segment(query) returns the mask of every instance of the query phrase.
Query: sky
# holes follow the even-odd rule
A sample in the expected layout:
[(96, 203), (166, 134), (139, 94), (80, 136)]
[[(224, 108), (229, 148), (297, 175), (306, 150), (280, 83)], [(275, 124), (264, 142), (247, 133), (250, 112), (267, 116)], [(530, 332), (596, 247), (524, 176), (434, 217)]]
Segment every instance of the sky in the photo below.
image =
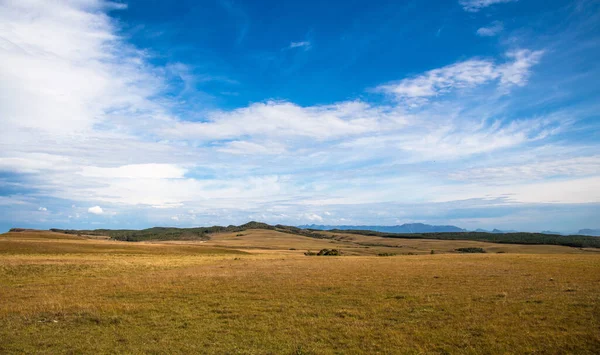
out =
[(392, 225), (415, 222), (455, 225), (464, 228), (571, 232), (600, 226), (600, 0), (561, 1), (542, 0), (344, 1), (138, 0), (111, 2), (103, 0), (0, 0), (0, 231), (13, 227), (73, 229), (175, 227), (240, 224), (252, 220), (290, 225)]

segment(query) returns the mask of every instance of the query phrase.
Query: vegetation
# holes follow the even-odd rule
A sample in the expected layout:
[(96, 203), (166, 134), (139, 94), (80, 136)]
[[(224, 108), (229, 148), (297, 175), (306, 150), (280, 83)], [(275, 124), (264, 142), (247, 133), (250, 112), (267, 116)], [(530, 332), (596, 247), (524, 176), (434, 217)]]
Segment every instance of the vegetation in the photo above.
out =
[(223, 232), (238, 232), (249, 228), (245, 225), (243, 226), (231, 226), (225, 227), (217, 226), (209, 227), (187, 228), (161, 227), (156, 227), (140, 230), (111, 230), (107, 229), (85, 230), (73, 230), (51, 229), (53, 232), (69, 234), (99, 236), (107, 236), (114, 240), (129, 241), (138, 242), (136, 241), (159, 240), (206, 240), (210, 239), (209, 234)]
[(317, 254), (317, 256), (338, 256), (342, 255), (341, 251), (340, 251), (336, 249), (321, 249)]
[(407, 234), (389, 233), (360, 230), (331, 230), (330, 232), (371, 236), (375, 236), (389, 238), (426, 239), (453, 240), (469, 240), (496, 243), (523, 244), (540, 245), (540, 244), (549, 245), (558, 245), (583, 248), (593, 247), (594, 248), (600, 248), (600, 238), (590, 236), (572, 235), (568, 236), (537, 233), (527, 233), (523, 232), (513, 233), (497, 233), (475, 232), (455, 232), (433, 233), (423, 233)]
[(457, 248), (456, 251), (463, 253), (486, 253), (486, 252), (483, 248), (473, 247), (467, 247), (463, 248)]
[(600, 248), (600, 238), (591, 236), (573, 235), (569, 236), (537, 233), (501, 233), (467, 232), (422, 233), (408, 234), (390, 233), (361, 230), (341, 230), (321, 231), (281, 225), (274, 226), (255, 221), (238, 226), (231, 225), (226, 227), (220, 226), (189, 228), (157, 227), (141, 230), (110, 230), (106, 229), (88, 230), (70, 230), (52, 229), (52, 231), (67, 234), (101, 236), (107, 236), (115, 240), (130, 241), (169, 240), (210, 240), (210, 234), (238, 232), (237, 236), (243, 236), (241, 232), (252, 229), (272, 230), (290, 234), (299, 235), (319, 239), (332, 239), (331, 232), (341, 234), (350, 234), (388, 238), (423, 239), (450, 240), (462, 240), (479, 241), (495, 243), (539, 245), (558, 245), (582, 248)]
[[(85, 230), (77, 230), (51, 229), (54, 232), (67, 234), (97, 236), (107, 236), (114, 240), (129, 241), (135, 242), (139, 241), (158, 240), (210, 240), (210, 234), (218, 233), (240, 232), (252, 229), (275, 230), (287, 233), (302, 235), (317, 238), (322, 238), (321, 234), (311, 231), (289, 226), (278, 225), (274, 226), (259, 222), (252, 221), (242, 225), (238, 226), (231, 225), (226, 227), (220, 226), (188, 228), (162, 227), (156, 227), (140, 230), (113, 230), (107, 229)], [(243, 234), (239, 233), (236, 236), (243, 236)]]
[[(323, 249), (316, 253), (311, 251), (309, 251), (305, 252), (304, 255), (309, 256), (341, 256), (342, 254), (340, 250), (334, 249)], [(289, 250), (293, 249), (295, 248), (289, 248), (291, 249)]]
[[(512, 248), (509, 254), (483, 254), (429, 253), (433, 245), (445, 245), (443, 250), (453, 251), (469, 241), (405, 240), (421, 255), (388, 257), (365, 256), (336, 258), (305, 258), (300, 251), (289, 251), (290, 246), (305, 251), (307, 243), (322, 246), (331, 241), (292, 235), (272, 230), (253, 230), (238, 238), (235, 233), (214, 235), (209, 241), (133, 243), (94, 239), (50, 232), (25, 232), (0, 235), (0, 346), (0, 353), (98, 353), (320, 354), (355, 353), (542, 353), (595, 354), (600, 348), (600, 282), (600, 253), (564, 247), (509, 245), (496, 247)], [(229, 240), (233, 243), (246, 242), (244, 251), (216, 246)], [(577, 254), (532, 254), (532, 250), (572, 252)], [(527, 254), (513, 254), (521, 247)]]

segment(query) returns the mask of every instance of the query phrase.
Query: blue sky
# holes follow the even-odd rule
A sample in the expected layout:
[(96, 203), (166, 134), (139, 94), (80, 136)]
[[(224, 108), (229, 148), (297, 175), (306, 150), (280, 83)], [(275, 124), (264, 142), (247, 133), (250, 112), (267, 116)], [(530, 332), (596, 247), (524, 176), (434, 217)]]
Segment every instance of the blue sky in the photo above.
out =
[(287, 224), (370, 224), (391, 225), (412, 222), (452, 224), (465, 228), (569, 231), (600, 227), (600, 32), (600, 3), (596, 1), (556, 1), (512, 0), (288, 2), (272, 1), (144, 1), (110, 2), (99, 0), (0, 0), (0, 231), (16, 226), (38, 228), (131, 228), (239, 224), (251, 220)]

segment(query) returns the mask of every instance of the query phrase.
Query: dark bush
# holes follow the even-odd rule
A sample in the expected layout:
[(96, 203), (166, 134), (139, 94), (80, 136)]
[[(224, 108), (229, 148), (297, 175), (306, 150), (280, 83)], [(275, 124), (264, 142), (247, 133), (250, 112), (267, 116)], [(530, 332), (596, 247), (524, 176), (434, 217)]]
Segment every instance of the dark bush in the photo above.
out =
[(483, 248), (471, 247), (467, 247), (465, 248), (460, 248), (454, 249), (457, 251), (463, 253), (486, 253), (486, 252)]
[(397, 254), (393, 253), (380, 253), (376, 255), (378, 256), (382, 256), (383, 257), (390, 256), (394, 256)]
[(337, 256), (341, 255), (341, 251), (340, 251), (336, 249), (323, 249), (319, 251), (318, 256)]
[(338, 256), (342, 255), (341, 251), (336, 249), (322, 249), (317, 253), (309, 251), (305, 252), (304, 255), (309, 256)]

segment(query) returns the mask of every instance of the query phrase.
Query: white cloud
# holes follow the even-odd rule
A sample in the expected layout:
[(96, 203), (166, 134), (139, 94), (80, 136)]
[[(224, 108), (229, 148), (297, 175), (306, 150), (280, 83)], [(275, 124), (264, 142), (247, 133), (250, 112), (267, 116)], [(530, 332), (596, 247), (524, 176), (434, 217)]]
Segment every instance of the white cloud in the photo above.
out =
[(171, 209), (181, 207), (185, 205), (182, 203), (166, 203), (164, 204), (156, 205), (152, 205), (153, 208), (160, 209)]
[(51, 154), (37, 153), (25, 153), (21, 154), (17, 157), (0, 157), (0, 170), (11, 171), (22, 173), (38, 173), (41, 171), (50, 170), (57, 171), (64, 170), (64, 167), (70, 163), (70, 158)]
[(514, 61), (502, 65), (497, 68), (500, 75), (500, 85), (506, 88), (513, 85), (520, 86), (524, 86), (529, 79), (531, 67), (538, 63), (543, 55), (545, 51), (540, 51), (522, 50), (510, 51), (506, 55)]
[(116, 34), (116, 27), (109, 17), (97, 9), (106, 8), (108, 3), (100, 0), (54, 2), (31, 0), (0, 3), (0, 48), (0, 77), (4, 85), (0, 86), (0, 105), (5, 129), (25, 129), (56, 134), (70, 134), (74, 132), (88, 132), (96, 125), (111, 121), (116, 122), (134, 117), (143, 117), (148, 119), (161, 113), (161, 109), (149, 99), (164, 87), (161, 81), (141, 59), (143, 54), (123, 42)]
[(532, 66), (538, 63), (544, 51), (532, 51), (523, 49), (509, 52), (505, 55), (511, 60), (503, 64), (498, 65), (490, 60), (482, 59), (472, 59), (450, 65), (437, 69), (431, 70), (421, 75), (382, 85), (377, 87), (376, 91), (387, 93), (395, 96), (401, 100), (405, 100), (410, 103), (424, 103), (429, 98), (448, 93), (453, 90), (473, 88), (477, 86), (499, 80), (501, 87), (507, 88), (513, 85), (521, 86), (526, 83)]
[(218, 149), (219, 151), (231, 154), (242, 155), (277, 155), (282, 154), (286, 152), (286, 148), (282, 143), (276, 142), (263, 142), (261, 143), (245, 141), (233, 141), (227, 143), (221, 148)]
[(293, 48), (302, 48), (305, 50), (307, 50), (311, 48), (311, 43), (308, 41), (301, 41), (299, 42), (291, 42), (288, 48), (292, 49)]
[(487, 37), (492, 37), (497, 35), (504, 30), (504, 26), (502, 22), (500, 21), (494, 21), (488, 26), (479, 28), (476, 32), (478, 36)]
[[(459, 122), (453, 120), (439, 121), (432, 127), (423, 127), (419, 130), (408, 131), (370, 137), (362, 137), (342, 143), (342, 147), (356, 149), (362, 151), (370, 151), (369, 155), (383, 157), (390, 151), (397, 156), (399, 151), (403, 151), (408, 154), (403, 161), (448, 160), (464, 158), (471, 155), (501, 150), (540, 140), (556, 133), (557, 126), (561, 117), (534, 118), (534, 119), (512, 121), (508, 122), (496, 121), (491, 122), (466, 120)], [(424, 115), (428, 114), (427, 110)]]
[(422, 75), (415, 77), (379, 86), (377, 89), (383, 92), (393, 94), (400, 98), (419, 98), (436, 96), (440, 94), (446, 93), (453, 89), (467, 88), (476, 86), (497, 78), (498, 74), (493, 63), (487, 60), (472, 59), (454, 64), (438, 69), (431, 70)]
[(541, 154), (537, 154), (535, 160), (521, 164), (505, 165), (477, 168), (466, 169), (450, 173), (449, 175), (452, 179), (475, 182), (478, 181), (499, 184), (513, 184), (517, 181), (537, 181), (550, 178), (563, 177), (580, 177), (593, 176), (600, 172), (600, 156), (581, 157), (577, 157), (562, 159), (556, 159), (556, 157), (547, 157), (545, 161), (539, 161)]
[(80, 174), (87, 177), (118, 178), (139, 179), (172, 179), (183, 178), (187, 170), (178, 166), (170, 164), (131, 164), (113, 168), (105, 168), (90, 166), (82, 167)]
[(376, 131), (387, 125), (403, 124), (403, 118), (385, 107), (373, 107), (364, 102), (356, 101), (344, 102), (332, 105), (304, 107), (288, 102), (269, 101), (264, 103), (256, 103), (247, 107), (228, 112), (218, 112), (210, 114), (206, 122), (189, 122), (177, 121), (161, 130), (161, 134), (175, 138), (191, 138), (209, 140), (221, 140), (245, 136), (279, 138), (302, 137), (309, 137), (322, 140), (351, 135), (356, 135)]
[(88, 212), (94, 214), (99, 215), (104, 213), (103, 209), (99, 206), (96, 206), (88, 208)]
[(518, 1), (519, 0), (459, 0), (459, 4), (462, 6), (465, 11), (472, 12), (477, 12), (486, 7), (496, 4), (506, 3)]
[(179, 218), (177, 216), (173, 216), (172, 215), (171, 220), (175, 221), (179, 221)]
[(157, 209), (171, 209), (179, 207), (186, 203), (206, 204), (215, 208), (225, 206), (232, 206), (257, 203), (293, 192), (292, 187), (287, 182), (285, 177), (272, 176), (254, 176), (238, 178), (216, 178), (203, 180), (190, 178), (176, 179), (161, 179), (147, 178), (125, 179), (121, 178), (111, 179), (100, 178), (81, 181), (76, 177), (60, 176), (60, 181), (46, 183), (47, 194), (53, 197), (67, 198), (73, 200), (92, 200), (122, 205), (147, 205)]
[(43, 212), (47, 211), (47, 208), (45, 207), (39, 207), (38, 209), (39, 211), (43, 211)]
[(462, 200), (473, 198), (479, 198), (483, 196), (490, 198), (504, 198), (513, 203), (597, 203), (600, 199), (600, 176), (593, 176), (593, 177), (539, 181), (524, 181), (518, 184), (510, 185), (482, 184), (472, 184), (457, 186), (452, 189), (439, 189), (437, 197), (432, 200), (438, 202), (444, 202)]
[(323, 220), (324, 219), (320, 216), (314, 213), (308, 213), (310, 214), (306, 214), (305, 216), (308, 220), (313, 221), (322, 222)]

